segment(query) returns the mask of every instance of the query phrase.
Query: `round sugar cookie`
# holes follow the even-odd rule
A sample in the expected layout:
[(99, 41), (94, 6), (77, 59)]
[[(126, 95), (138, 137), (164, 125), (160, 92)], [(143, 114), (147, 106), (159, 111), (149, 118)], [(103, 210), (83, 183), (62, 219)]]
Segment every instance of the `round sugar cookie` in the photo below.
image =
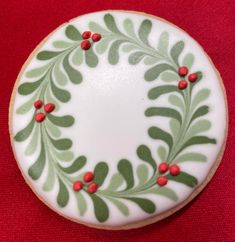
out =
[(60, 215), (79, 223), (98, 228), (109, 229), (128, 229), (140, 227), (163, 219), (178, 210), (194, 198), (206, 185), (212, 177), (220, 162), (224, 150), (227, 133), (227, 115), (226, 96), (222, 81), (212, 62), (197, 42), (182, 30), (162, 19), (142, 13), (123, 11), (103, 11), (80, 16), (61, 26), (42, 41), (33, 52), (24, 65), (16, 81), (11, 100), (9, 126), (12, 145), (15, 157), (23, 176), (36, 195), (48, 206)]

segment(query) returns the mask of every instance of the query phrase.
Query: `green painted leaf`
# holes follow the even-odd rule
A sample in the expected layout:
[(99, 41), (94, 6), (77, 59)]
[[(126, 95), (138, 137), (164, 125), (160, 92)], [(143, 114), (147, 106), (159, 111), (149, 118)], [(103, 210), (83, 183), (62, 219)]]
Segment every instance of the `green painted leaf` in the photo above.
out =
[(169, 36), (168, 32), (165, 32), (161, 33), (158, 44), (158, 47), (157, 47), (160, 53), (164, 55), (168, 56), (168, 50), (169, 40)]
[(123, 25), (125, 30), (128, 35), (133, 37), (136, 38), (136, 36), (133, 23), (131, 19), (127, 18), (126, 20), (125, 18)]
[(195, 152), (192, 152), (183, 154), (182, 155), (175, 159), (175, 163), (179, 163), (188, 161), (199, 162), (205, 162), (207, 161), (207, 157), (205, 155)]
[(193, 113), (191, 120), (190, 119), (190, 123), (194, 120), (202, 116), (206, 115), (209, 111), (209, 107), (205, 105), (200, 107)]
[(44, 183), (42, 188), (44, 191), (48, 191), (52, 190), (53, 187), (55, 183), (55, 175), (54, 168), (51, 163), (52, 162), (48, 162), (48, 171), (45, 183)]
[(133, 187), (134, 185), (134, 180), (132, 164), (130, 163), (131, 162), (125, 159), (123, 159), (119, 161), (118, 166), (118, 170), (121, 175), (122, 175), (125, 180), (127, 185), (125, 190), (127, 190)]
[(128, 62), (133, 65), (136, 65), (137, 64), (144, 58), (145, 54), (144, 52), (138, 51), (136, 52), (135, 52), (131, 54), (130, 55), (128, 59)]
[(119, 59), (119, 48), (121, 44), (125, 42), (125, 40), (117, 40), (113, 42), (109, 50), (108, 55), (108, 60), (110, 64), (114, 65), (118, 63)]
[(37, 125), (34, 129), (34, 131), (31, 139), (27, 146), (26, 150), (25, 151), (25, 155), (29, 156), (33, 154), (36, 150), (38, 144), (39, 138), (39, 128)]
[(66, 151), (61, 151), (63, 152), (57, 151), (55, 151), (55, 154), (58, 159), (62, 161), (69, 161), (73, 160), (74, 156), (73, 152), (68, 150)]
[(179, 92), (179, 91), (178, 87), (171, 85), (165, 85), (163, 86), (159, 86), (151, 89), (148, 94), (149, 99), (156, 99), (162, 95), (168, 93), (175, 92)]
[(71, 174), (76, 172), (80, 170), (80, 169), (84, 167), (87, 161), (86, 157), (85, 156), (81, 156), (79, 157), (74, 161), (73, 162), (70, 166), (66, 167), (62, 167), (62, 166), (58, 164), (58, 165), (62, 171), (68, 174)]
[(179, 41), (171, 48), (170, 53), (170, 54), (172, 58), (173, 59), (177, 66), (179, 66), (179, 61), (178, 63), (179, 56), (183, 50), (184, 46), (184, 42), (183, 41)]
[(56, 81), (59, 85), (63, 86), (67, 84), (68, 83), (68, 79), (64, 72), (61, 70), (60, 65), (61, 67), (61, 62), (57, 62), (54, 66), (53, 71), (54, 71), (53, 73)]
[(41, 150), (39, 155), (35, 163), (29, 168), (28, 173), (30, 177), (34, 180), (40, 179), (39, 178), (41, 175), (45, 166), (45, 148), (42, 140), (41, 142)]
[(47, 88), (46, 87), (45, 92), (41, 92), (40, 95), (41, 93), (40, 99), (44, 99), (44, 102), (47, 103), (53, 103), (55, 106), (55, 111), (57, 112), (60, 108), (59, 102), (58, 101), (54, 96), (51, 90), (51, 88)]
[(55, 42), (54, 40), (53, 45), (55, 48), (64, 49), (71, 47), (72, 43), (66, 41), (60, 40), (56, 41)]
[(137, 204), (141, 209), (147, 213), (151, 214), (151, 213), (155, 212), (156, 208), (155, 204), (151, 201), (147, 199), (135, 197), (127, 198), (125, 196), (125, 199), (129, 200)]
[(117, 173), (113, 175), (110, 181), (110, 183), (107, 189), (107, 190), (111, 191), (115, 191), (118, 190), (119, 187), (123, 184), (124, 180), (122, 175), (118, 173)]
[(54, 51), (42, 51), (37, 54), (37, 59), (40, 60), (48, 60), (53, 58), (57, 56), (63, 52), (63, 51), (58, 52)]
[(156, 65), (145, 72), (144, 77), (146, 81), (152, 81), (158, 78), (159, 75), (163, 72), (167, 70), (170, 70), (175, 72), (175, 69), (170, 65), (165, 63), (161, 63), (161, 64)]
[(180, 130), (180, 126), (179, 122), (174, 119), (171, 119), (170, 122), (170, 128), (173, 135), (175, 139), (176, 139)]
[(85, 51), (85, 60), (87, 65), (92, 68), (96, 67), (98, 63), (98, 59), (96, 54), (94, 52), (92, 46), (89, 50)]
[(44, 78), (44, 75), (42, 78), (37, 81), (33, 82), (26, 82), (21, 84), (18, 89), (19, 94), (24, 95), (28, 95), (32, 93), (39, 87), (42, 82)]
[(176, 119), (181, 125), (182, 121), (182, 118), (180, 113), (176, 110), (172, 108), (158, 107), (152, 107), (148, 108), (145, 112), (145, 114), (147, 117), (158, 116), (168, 117)]
[(72, 145), (72, 141), (70, 139), (64, 138), (56, 140), (50, 137), (50, 140), (54, 147), (59, 150), (66, 150), (70, 149)]
[(59, 184), (59, 191), (57, 197), (57, 204), (61, 207), (65, 207), (67, 204), (69, 199), (69, 195), (67, 187), (65, 185), (59, 177), (58, 176)]
[(69, 115), (61, 116), (56, 116), (51, 114), (47, 114), (47, 118), (54, 124), (61, 127), (69, 127), (73, 125), (74, 123), (74, 119), (73, 117)]
[(203, 119), (201, 120), (199, 120), (192, 125), (189, 130), (187, 134), (187, 137), (192, 137), (197, 134), (200, 133), (204, 132), (210, 129), (211, 125), (211, 122), (207, 120)]
[(159, 146), (157, 150), (159, 157), (161, 161), (166, 161), (167, 155), (167, 151), (165, 147), (163, 146)]
[(71, 97), (70, 93), (67, 91), (63, 89), (58, 88), (51, 79), (50, 85), (51, 83), (51, 90), (54, 96), (60, 101), (64, 103), (69, 101)]
[(198, 104), (202, 102), (208, 98), (210, 94), (210, 90), (205, 88), (203, 89), (202, 89), (197, 93), (193, 99), (192, 105), (192, 109), (194, 109)]
[(76, 28), (72, 25), (68, 25), (65, 30), (65, 33), (68, 38), (75, 41), (82, 40), (82, 37), (80, 33), (77, 29), (78, 28)]
[(82, 216), (85, 214), (85, 213), (87, 209), (87, 204), (85, 199), (82, 193), (82, 191), (78, 192), (76, 192), (75, 197), (76, 195), (77, 201), (77, 206), (81, 217)]
[(125, 52), (129, 52), (137, 48), (136, 46), (130, 43), (126, 43), (128, 44), (124, 44), (122, 48), (123, 51)]
[(144, 59), (144, 64), (149, 65), (155, 64), (156, 63), (161, 59), (159, 58), (150, 56), (146, 56)]
[(185, 184), (185, 185), (193, 188), (194, 187), (198, 184), (198, 183), (197, 179), (193, 176), (185, 172), (181, 171), (179, 175), (175, 176), (173, 176), (169, 174), (166, 177), (170, 180)]
[(27, 139), (31, 133), (34, 127), (35, 122), (34, 117), (33, 117), (29, 123), (25, 128), (21, 130), (14, 136), (14, 140), (19, 142), (23, 141)]
[(191, 88), (190, 93), (192, 93), (192, 91), (195, 85), (201, 80), (203, 76), (202, 72), (198, 71), (197, 73), (196, 71), (197, 77), (197, 81), (193, 83), (191, 83)]
[(157, 127), (151, 127), (150, 129), (149, 127), (148, 133), (151, 138), (161, 140), (165, 142), (169, 147), (170, 150), (173, 144), (173, 139), (171, 135), (167, 132)]
[(147, 19), (143, 21), (140, 26), (139, 29), (138, 33), (140, 40), (147, 45), (149, 45), (148, 38), (149, 35), (151, 31), (152, 26), (152, 22), (149, 20)]
[(184, 111), (185, 107), (185, 105), (182, 98), (181, 97), (177, 95), (172, 94), (168, 97), (170, 98), (168, 99), (170, 103), (171, 104), (179, 108), (183, 111)]
[(148, 167), (144, 164), (140, 164), (137, 168), (137, 176), (139, 181), (138, 186), (143, 186), (141, 185), (145, 184), (148, 179), (149, 175)]
[(50, 122), (45, 122), (46, 129), (47, 131), (51, 136), (55, 138), (59, 138), (61, 136), (61, 132), (59, 128), (55, 125), (54, 125)]
[(29, 78), (41, 77), (48, 69), (51, 64), (50, 62), (49, 64), (47, 64), (37, 68), (35, 68), (26, 72), (25, 76)]
[(109, 44), (111, 40), (110, 38), (105, 38), (107, 39), (101, 39), (103, 40), (97, 43), (95, 48), (97, 53), (100, 54), (102, 54), (108, 49), (109, 45)]
[(19, 114), (24, 114), (31, 110), (31, 109), (35, 107), (33, 105), (34, 103), (36, 99), (37, 101), (37, 95), (39, 94), (35, 93), (32, 98), (31, 98), (19, 107), (17, 108), (16, 113)]
[(101, 223), (105, 222), (108, 219), (109, 215), (109, 211), (108, 207), (104, 201), (98, 196), (94, 194), (89, 194), (93, 202), (95, 215), (98, 221)]
[(103, 183), (105, 179), (108, 174), (109, 169), (108, 165), (104, 162), (100, 162), (95, 166), (94, 173), (94, 178), (95, 176), (94, 181), (100, 186), (98, 187), (102, 186)]
[(156, 168), (156, 163), (152, 156), (150, 149), (145, 145), (140, 145), (137, 149), (137, 154), (140, 159), (146, 162), (151, 165), (155, 172)]
[(72, 56), (72, 59), (71, 60), (74, 65), (78, 66), (82, 64), (83, 60), (83, 52), (81, 48), (77, 48), (74, 52)]
[(178, 197), (174, 190), (171, 189), (167, 187), (161, 187), (155, 186), (154, 188), (147, 190), (143, 193), (141, 194), (147, 194), (151, 193), (152, 194), (159, 195), (169, 198), (170, 200), (177, 201), (178, 199)]
[(116, 23), (115, 22), (114, 17), (110, 14), (105, 14), (104, 19), (104, 21), (106, 25), (109, 30), (115, 33), (121, 34), (121, 33), (117, 27)]
[(77, 70), (72, 67), (69, 62), (69, 55), (68, 55), (64, 58), (63, 63), (63, 65), (67, 75), (68, 75), (68, 76), (70, 80), (73, 84), (79, 84), (81, 83), (83, 78), (82, 77), (81, 73)]
[(109, 197), (107, 197), (108, 199), (109, 200), (116, 206), (123, 215), (128, 216), (129, 214), (129, 210), (127, 206), (122, 202), (121, 203), (120, 199), (116, 199)]
[(109, 32), (105, 29), (100, 26), (100, 25), (95, 22), (91, 22), (93, 21), (89, 22), (89, 29), (94, 32), (96, 32), (102, 34), (109, 34)]
[(188, 69), (192, 69), (191, 68), (194, 62), (194, 55), (191, 53), (189, 53), (185, 55), (182, 62), (182, 66), (186, 66)]
[(161, 79), (166, 82), (174, 82), (179, 80), (179, 76), (174, 72), (168, 71), (166, 71), (161, 74)]

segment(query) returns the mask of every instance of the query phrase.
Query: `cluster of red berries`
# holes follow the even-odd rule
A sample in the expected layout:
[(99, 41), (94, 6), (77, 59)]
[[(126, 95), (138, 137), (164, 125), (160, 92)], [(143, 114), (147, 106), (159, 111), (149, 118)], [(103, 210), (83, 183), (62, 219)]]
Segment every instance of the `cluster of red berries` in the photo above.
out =
[(83, 50), (87, 50), (90, 49), (91, 46), (91, 42), (88, 40), (91, 38), (93, 42), (97, 42), (100, 41), (100, 40), (102, 36), (98, 33), (91, 34), (91, 31), (84, 31), (82, 34), (83, 41), (81, 43), (81, 47)]
[[(181, 66), (180, 68), (179, 66), (178, 73), (181, 77), (186, 77), (188, 73), (188, 68), (185, 66)], [(178, 84), (178, 88), (182, 90), (187, 88), (188, 84), (188, 82), (184, 79), (183, 79), (179, 81)], [(197, 77), (197, 73), (192, 73), (188, 75), (188, 81), (192, 83), (195, 83), (193, 82), (197, 81), (198, 75)]]
[[(45, 104), (45, 106), (43, 103), (40, 99), (34, 102), (34, 106), (37, 110), (41, 109), (43, 105), (44, 105), (44, 110), (46, 113), (50, 113), (55, 109), (55, 105), (53, 103), (49, 103)], [(37, 112), (39, 113), (36, 113), (34, 117), (35, 121), (40, 123), (46, 118), (46, 114), (42, 112)]]
[[(89, 183), (87, 189), (89, 193), (95, 193), (98, 189), (98, 184), (94, 182), (92, 182), (94, 178), (94, 176), (93, 172), (86, 172), (83, 177), (83, 181), (86, 183)], [(83, 184), (84, 185), (82, 181), (78, 180), (79, 181), (74, 182), (73, 186), (73, 190), (75, 191), (79, 191), (83, 188)]]
[[(169, 172), (172, 176), (176, 176), (180, 174), (180, 167), (176, 164), (169, 166), (169, 164), (168, 163), (164, 161), (163, 163), (162, 161), (158, 168), (160, 173), (162, 174), (167, 172), (168, 170)], [(163, 176), (159, 176), (156, 181), (156, 183), (160, 186), (164, 186), (166, 185), (168, 181), (167, 177)]]

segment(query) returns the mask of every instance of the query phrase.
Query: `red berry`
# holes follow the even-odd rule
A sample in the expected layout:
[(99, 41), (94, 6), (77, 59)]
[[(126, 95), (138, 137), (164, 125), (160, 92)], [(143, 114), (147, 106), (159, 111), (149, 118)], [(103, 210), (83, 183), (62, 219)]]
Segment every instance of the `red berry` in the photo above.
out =
[(81, 43), (81, 48), (84, 50), (88, 50), (91, 46), (91, 44), (89, 40), (83, 40)]
[(163, 176), (159, 176), (156, 181), (159, 186), (163, 186), (167, 184), (168, 180), (167, 178)]
[(95, 193), (97, 191), (98, 187), (97, 183), (94, 182), (88, 185), (88, 192), (91, 193)]
[(92, 36), (92, 40), (95, 42), (97, 42), (101, 39), (101, 35), (98, 33), (94, 33)]
[(86, 172), (83, 178), (84, 182), (90, 182), (94, 179), (94, 175), (93, 172)]
[(50, 113), (55, 109), (55, 105), (52, 103), (47, 103), (44, 107), (45, 112)]
[(73, 190), (76, 191), (80, 191), (83, 187), (83, 183), (81, 181), (77, 181), (75, 182), (74, 182), (73, 186)]
[(44, 113), (40, 112), (38, 113), (34, 116), (34, 117), (36, 121), (40, 123), (41, 122), (46, 118), (44, 117), (46, 117)]
[(182, 90), (187, 88), (188, 84), (187, 81), (183, 80), (180, 80), (178, 83), (178, 88)]
[(180, 167), (179, 166), (175, 164), (176, 165), (172, 165), (169, 170), (170, 170), (170, 174), (174, 176), (176, 176), (180, 174)]
[(180, 76), (186, 76), (188, 73), (188, 68), (185, 66), (181, 66), (180, 68), (179, 66), (178, 73)]
[(167, 162), (162, 162), (159, 166), (159, 172), (161, 173), (165, 173), (167, 170), (168, 172), (169, 166)]
[(198, 77), (196, 73), (193, 73), (188, 76), (188, 80), (191, 82), (195, 82), (196, 81)]
[(40, 109), (43, 105), (43, 102), (40, 100), (38, 100), (34, 102), (34, 106), (36, 109)]
[(85, 39), (89, 39), (91, 35), (91, 32), (89, 31), (84, 31), (82, 34), (82, 38)]

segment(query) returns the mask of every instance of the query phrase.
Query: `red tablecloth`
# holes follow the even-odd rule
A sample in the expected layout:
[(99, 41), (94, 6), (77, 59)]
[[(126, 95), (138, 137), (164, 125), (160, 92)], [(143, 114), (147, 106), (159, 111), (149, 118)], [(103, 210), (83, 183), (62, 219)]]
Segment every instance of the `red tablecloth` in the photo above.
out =
[[(0, 106), (0, 194), (0, 241), (93, 241), (97, 242), (102, 241), (159, 241), (208, 242), (223, 241), (230, 242), (235, 240), (235, 149), (234, 145), (235, 137), (234, 127), (235, 123), (235, 50), (235, 23), (235, 1), (231, 0), (186, 0), (182, 1), (146, 0), (113, 1), (83, 0), (53, 0), (0, 0), (0, 80), (1, 97)], [(40, 202), (23, 180), (13, 156), (9, 140), (8, 125), (8, 109), (11, 92), (18, 73), (25, 60), (39, 42), (59, 25), (81, 14), (106, 9), (119, 9), (143, 11), (166, 19), (184, 29), (201, 44), (212, 59), (222, 76), (227, 90), (230, 119), (229, 137), (223, 160), (213, 179), (203, 192), (192, 202), (179, 212), (163, 221), (138, 230), (126, 231), (103, 231), (89, 228), (69, 221), (59, 216)]]

